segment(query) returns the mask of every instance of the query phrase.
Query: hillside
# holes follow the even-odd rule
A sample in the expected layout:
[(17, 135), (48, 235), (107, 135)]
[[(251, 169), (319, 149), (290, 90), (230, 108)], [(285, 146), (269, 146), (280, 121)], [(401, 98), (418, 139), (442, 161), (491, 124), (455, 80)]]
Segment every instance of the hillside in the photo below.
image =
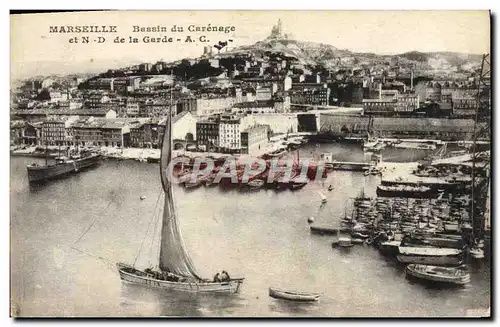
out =
[(332, 45), (294, 40), (282, 38), (269, 38), (249, 46), (243, 46), (218, 55), (222, 57), (248, 54), (251, 53), (275, 53), (294, 58), (298, 60), (301, 64), (313, 66), (320, 65), (328, 69), (333, 69), (346, 64), (351, 65), (356, 65), (361, 64), (369, 66), (374, 66), (378, 64), (393, 64), (419, 67), (420, 69), (432, 71), (444, 70), (457, 71), (465, 71), (470, 72), (478, 68), (481, 62), (481, 55), (450, 52), (438, 52), (426, 53), (415, 51), (394, 55), (380, 55), (372, 53), (358, 53), (347, 50), (341, 50)]

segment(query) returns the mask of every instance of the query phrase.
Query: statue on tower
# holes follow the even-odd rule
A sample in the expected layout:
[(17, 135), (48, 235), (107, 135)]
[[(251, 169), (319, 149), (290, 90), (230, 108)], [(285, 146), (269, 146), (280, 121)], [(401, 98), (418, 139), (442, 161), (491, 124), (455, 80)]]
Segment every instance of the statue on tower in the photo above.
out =
[(279, 18), (277, 24), (273, 26), (269, 38), (274, 39), (278, 39), (283, 37), (283, 33), (282, 35), (283, 30), (281, 18), (280, 20)]

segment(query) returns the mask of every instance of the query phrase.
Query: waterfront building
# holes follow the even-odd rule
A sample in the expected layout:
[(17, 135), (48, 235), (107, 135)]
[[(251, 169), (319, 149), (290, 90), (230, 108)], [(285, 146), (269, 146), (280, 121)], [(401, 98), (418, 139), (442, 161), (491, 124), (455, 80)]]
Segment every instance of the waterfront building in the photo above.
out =
[(397, 104), (397, 100), (393, 98), (387, 98), (383, 99), (363, 99), (363, 110), (364, 114), (376, 114), (385, 115), (394, 113)]
[(231, 109), (231, 113), (254, 114), (271, 113), (275, 112), (275, 102), (271, 100), (261, 101), (243, 102), (234, 104)]
[(342, 115), (327, 113), (320, 113), (320, 120), (321, 123), (319, 133), (323, 134), (337, 136), (347, 136), (366, 137), (367, 132), (370, 130), (376, 133), (379, 137), (398, 138), (410, 138), (414, 137), (419, 138), (438, 139), (455, 141), (460, 140), (470, 140), (473, 134), (474, 122), (472, 119), (423, 118), (413, 118), (373, 117), (373, 123), (371, 127), (369, 126), (370, 118), (366, 116), (350, 115)]
[(68, 131), (72, 123), (76, 122), (78, 120), (78, 116), (64, 117), (59, 117), (51, 117), (43, 122), (42, 123), (42, 127), (41, 140), (42, 144), (47, 145), (59, 145), (57, 146), (70, 145), (72, 142), (72, 135)]
[(236, 118), (232, 119), (224, 119), (219, 121), (219, 151), (224, 152), (238, 152), (241, 148), (241, 128), (240, 119)]
[(177, 113), (184, 111), (190, 112), (194, 115), (199, 116), (208, 116), (220, 113), (224, 113), (226, 109), (230, 109), (236, 102), (236, 98), (224, 96), (225, 97), (215, 97), (199, 98), (191, 97), (180, 99), (177, 103)]
[(412, 112), (418, 109), (420, 100), (418, 95), (410, 94), (404, 93), (406, 94), (399, 94), (395, 97), (397, 101), (394, 109), (397, 112)]
[(161, 119), (150, 119), (143, 121), (137, 121), (130, 124), (130, 146), (140, 148), (159, 148), (161, 144), (162, 136), (164, 132), (166, 119)]
[(181, 113), (173, 117), (172, 122), (172, 138), (179, 140), (196, 140), (197, 136), (197, 119), (189, 112), (181, 112)]
[(266, 125), (257, 125), (247, 128), (241, 132), (240, 143), (241, 141), (241, 148), (240, 152), (243, 154), (247, 154), (251, 155), (255, 154), (259, 154), (269, 143), (268, 132), (269, 127)]
[(84, 146), (99, 146), (122, 147), (127, 147), (130, 143), (130, 128), (127, 121), (122, 119), (116, 120), (101, 119), (90, 117), (91, 118), (81, 119), (76, 122), (70, 127), (70, 131), (73, 145)]
[(474, 116), (479, 106), (479, 104), (475, 97), (471, 97), (464, 96), (462, 97), (458, 98), (453, 98), (452, 101), (452, 106), (453, 114), (457, 116)]
[(27, 123), (23, 120), (11, 120), (10, 125), (10, 143), (11, 145), (22, 144), (23, 142), (23, 132)]
[(196, 131), (198, 146), (207, 150), (208, 151), (214, 150), (218, 147), (219, 141), (219, 123), (214, 119), (212, 120), (204, 120), (196, 122)]
[(130, 128), (126, 122), (116, 121), (112, 122), (107, 122), (101, 127), (102, 131), (102, 143), (97, 145), (101, 145), (115, 147), (128, 147), (130, 143)]
[(291, 104), (297, 104), (316, 105), (325, 106), (329, 105), (330, 90), (325, 83), (301, 83), (299, 84), (294, 84), (292, 88), (289, 92)]

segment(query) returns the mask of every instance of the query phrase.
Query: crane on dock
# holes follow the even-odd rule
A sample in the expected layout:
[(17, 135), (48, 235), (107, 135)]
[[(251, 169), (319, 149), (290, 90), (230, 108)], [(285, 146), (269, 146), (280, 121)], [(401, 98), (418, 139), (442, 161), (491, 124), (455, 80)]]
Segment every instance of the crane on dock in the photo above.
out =
[(472, 222), (472, 235), (475, 240), (483, 240), (485, 235), (485, 221), (490, 210), (486, 207), (490, 201), (488, 200), (490, 185), (491, 158), (490, 155), (491, 151), (487, 152), (487, 157), (485, 157), (485, 148), (478, 149), (478, 140), (489, 140), (489, 146), (491, 147), (491, 81), (490, 72), (491, 74), (490, 54), (483, 54), (477, 85), (476, 102), (476, 110), (474, 120), (474, 127), (472, 137), (472, 146), (471, 193), (471, 205), (470, 209)]

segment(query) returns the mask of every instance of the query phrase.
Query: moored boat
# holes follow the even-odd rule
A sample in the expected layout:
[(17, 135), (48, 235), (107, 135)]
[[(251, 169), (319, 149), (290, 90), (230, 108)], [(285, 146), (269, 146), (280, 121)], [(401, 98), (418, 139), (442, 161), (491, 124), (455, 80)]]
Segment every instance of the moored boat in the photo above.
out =
[(394, 241), (389, 241), (381, 242), (379, 246), (379, 251), (383, 254), (389, 256), (394, 256), (398, 254), (398, 249), (401, 243), (401, 241), (397, 241), (393, 240)]
[(146, 160), (149, 163), (159, 163), (160, 159), (155, 157), (147, 157)]
[(472, 258), (477, 259), (482, 259), (486, 256), (484, 256), (484, 251), (482, 249), (475, 247), (476, 248), (472, 248), (469, 250), (469, 254), (470, 254)]
[(414, 263), (445, 266), (457, 266), (463, 263), (463, 254), (462, 250), (447, 248), (419, 247), (404, 247), (400, 246), (398, 249), (399, 253), (397, 256), (398, 261), (402, 263)]
[(436, 190), (426, 186), (420, 186), (398, 185), (379, 185), (376, 191), (377, 195), (381, 197), (391, 197), (414, 198), (436, 198), (439, 194)]
[(32, 183), (42, 182), (58, 178), (72, 173), (76, 173), (83, 169), (97, 165), (101, 158), (101, 154), (93, 154), (91, 153), (83, 156), (74, 156), (70, 158), (61, 157), (57, 158), (55, 164), (38, 165), (34, 164), (27, 166), (28, 178), (29, 182)]
[(406, 272), (407, 276), (411, 276), (421, 280), (427, 281), (435, 283), (453, 284), (458, 285), (464, 285), (470, 282), (470, 274), (466, 270), (461, 267), (455, 268), (430, 265), (416, 264), (409, 264), (406, 268)]
[(265, 183), (265, 181), (261, 179), (255, 179), (248, 182), (247, 186), (249, 190), (257, 190), (263, 187)]
[(320, 293), (310, 293), (291, 291), (287, 291), (275, 288), (270, 287), (269, 290), (269, 296), (277, 299), (281, 299), (290, 301), (301, 302), (314, 302), (319, 301), (320, 297)]
[(353, 243), (351, 238), (349, 237), (338, 237), (338, 239), (333, 241), (331, 246), (343, 248), (348, 248), (354, 246), (354, 243)]

